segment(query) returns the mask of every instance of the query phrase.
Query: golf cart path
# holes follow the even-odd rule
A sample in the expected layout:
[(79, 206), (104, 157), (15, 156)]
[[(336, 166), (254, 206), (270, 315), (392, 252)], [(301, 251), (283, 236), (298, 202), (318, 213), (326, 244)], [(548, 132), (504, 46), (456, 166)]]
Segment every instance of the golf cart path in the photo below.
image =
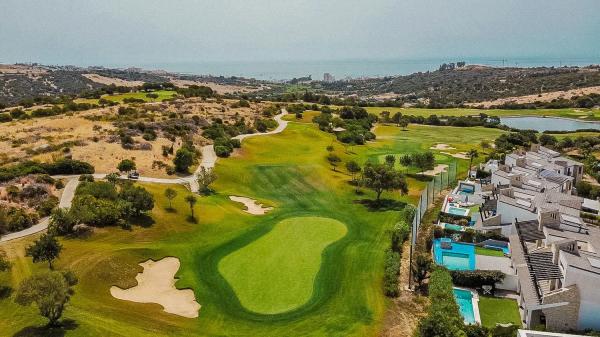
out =
[[(191, 191), (195, 193), (200, 189), (197, 181), (197, 177), (202, 168), (209, 169), (213, 169), (218, 158), (214, 150), (214, 145), (206, 145), (201, 148), (202, 160), (196, 171), (190, 176), (178, 178), (157, 178), (140, 176), (136, 181), (146, 182), (168, 184), (179, 184), (188, 185)], [(76, 189), (79, 184), (79, 175), (57, 175), (52, 178), (68, 180), (63, 191), (59, 204), (59, 208), (70, 208), (72, 203)], [(35, 225), (24, 230), (8, 234), (0, 237), (0, 243), (24, 237), (46, 230), (49, 223), (49, 217), (44, 217)], [(271, 135), (283, 132), (289, 123), (281, 118), (289, 113), (285, 109), (281, 109), (281, 113), (275, 116), (274, 120), (279, 124), (274, 130), (266, 132), (249, 134), (244, 134), (233, 137), (233, 139), (243, 140), (250, 137)], [(107, 173), (97, 173), (93, 175), (95, 179), (102, 179), (106, 177)], [(127, 175), (121, 175), (120, 179), (128, 179)]]

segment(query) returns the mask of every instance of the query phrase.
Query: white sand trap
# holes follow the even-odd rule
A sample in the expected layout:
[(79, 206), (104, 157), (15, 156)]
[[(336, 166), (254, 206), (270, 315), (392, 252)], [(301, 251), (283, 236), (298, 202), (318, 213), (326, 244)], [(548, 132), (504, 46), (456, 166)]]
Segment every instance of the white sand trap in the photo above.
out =
[(424, 175), (433, 176), (437, 175), (443, 172), (445, 172), (448, 167), (448, 165), (444, 164), (438, 164), (434, 169), (426, 171), (423, 173)]
[(171, 257), (167, 257), (157, 261), (149, 260), (140, 264), (144, 269), (143, 273), (138, 273), (136, 277), (138, 285), (125, 290), (115, 286), (110, 288), (111, 295), (116, 298), (141, 303), (153, 303), (160, 304), (166, 312), (185, 317), (192, 318), (198, 317), (198, 312), (201, 306), (196, 302), (193, 290), (189, 289), (178, 290), (175, 286), (176, 279), (174, 277), (180, 266), (179, 258)]
[(454, 153), (454, 154), (447, 152), (442, 152), (440, 153), (445, 154), (456, 158), (463, 159), (469, 159), (467, 153), (463, 152)]
[(245, 197), (235, 196), (231, 196), (229, 197), (232, 201), (242, 203), (246, 208), (245, 212), (255, 215), (263, 215), (274, 208), (271, 207), (263, 207), (263, 204), (258, 203), (256, 200)]
[(437, 144), (434, 146), (430, 147), (430, 149), (437, 150), (451, 150), (455, 149), (455, 148), (448, 145), (449, 144), (445, 144), (441, 143), (443, 144)]

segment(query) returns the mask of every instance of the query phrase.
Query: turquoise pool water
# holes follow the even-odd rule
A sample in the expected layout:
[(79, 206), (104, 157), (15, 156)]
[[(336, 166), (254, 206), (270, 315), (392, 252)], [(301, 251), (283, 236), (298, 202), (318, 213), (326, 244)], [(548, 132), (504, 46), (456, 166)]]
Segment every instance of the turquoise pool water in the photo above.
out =
[(475, 316), (474, 311), (472, 300), (472, 294), (470, 291), (454, 288), (453, 290), (455, 298), (460, 310), (460, 312), (463, 317), (465, 324), (476, 324)]
[(468, 214), (469, 210), (452, 206), (450, 206), (448, 210), (448, 213), (456, 215), (465, 216)]
[(504, 254), (510, 254), (510, 248), (507, 246), (501, 246), (487, 245), (483, 247), (486, 248), (494, 249), (498, 250), (502, 250)]
[(459, 225), (447, 223), (445, 223), (444, 226), (444, 228), (456, 231), (462, 231), (463, 229), (463, 227)]
[[(453, 242), (449, 239), (435, 239), (433, 247), (434, 253), (434, 259), (437, 264), (442, 265), (451, 270), (475, 270), (475, 247), (476, 246), (462, 243)], [(447, 249), (441, 247), (441, 240), (447, 240), (450, 242), (451, 248)]]

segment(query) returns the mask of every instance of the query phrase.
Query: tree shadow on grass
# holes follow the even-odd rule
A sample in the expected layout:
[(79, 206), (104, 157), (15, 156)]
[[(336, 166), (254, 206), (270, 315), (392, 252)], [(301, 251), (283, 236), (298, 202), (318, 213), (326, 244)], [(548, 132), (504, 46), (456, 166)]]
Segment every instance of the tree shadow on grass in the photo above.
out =
[(177, 213), (177, 210), (175, 208), (171, 207), (165, 207), (164, 210), (168, 213)]
[(189, 223), (193, 223), (195, 224), (197, 223), (197, 219), (196, 218), (191, 216), (192, 215), (190, 215), (186, 217), (186, 219)]
[(155, 222), (155, 220), (150, 216), (146, 214), (141, 214), (141, 215), (131, 218), (131, 224), (137, 226), (139, 226), (145, 228), (151, 227)]
[(10, 296), (12, 293), (13, 289), (9, 286), (0, 286), (0, 299), (4, 299), (10, 297)]
[(379, 201), (371, 199), (360, 199), (353, 202), (361, 204), (366, 206), (369, 211), (399, 211), (403, 209), (406, 205), (406, 203), (401, 201), (390, 199), (380, 199)]
[(74, 320), (70, 319), (63, 319), (58, 326), (32, 326), (26, 327), (14, 334), (13, 337), (35, 337), (39, 336), (50, 337), (60, 337), (65, 336), (68, 331), (75, 330), (79, 325)]

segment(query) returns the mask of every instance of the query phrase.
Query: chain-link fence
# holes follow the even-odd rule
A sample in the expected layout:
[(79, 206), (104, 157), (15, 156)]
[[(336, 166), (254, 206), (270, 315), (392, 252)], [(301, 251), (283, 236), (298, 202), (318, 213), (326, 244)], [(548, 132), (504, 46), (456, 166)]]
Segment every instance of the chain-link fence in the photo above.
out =
[(439, 194), (446, 189), (455, 185), (457, 180), (457, 163), (453, 162), (448, 167), (446, 171), (444, 171), (437, 175), (430, 181), (422, 192), (418, 203), (416, 207), (416, 210), (412, 225), (412, 244), (414, 245), (416, 242), (420, 225), (422, 220), (422, 216), (424, 215), (428, 208)]

